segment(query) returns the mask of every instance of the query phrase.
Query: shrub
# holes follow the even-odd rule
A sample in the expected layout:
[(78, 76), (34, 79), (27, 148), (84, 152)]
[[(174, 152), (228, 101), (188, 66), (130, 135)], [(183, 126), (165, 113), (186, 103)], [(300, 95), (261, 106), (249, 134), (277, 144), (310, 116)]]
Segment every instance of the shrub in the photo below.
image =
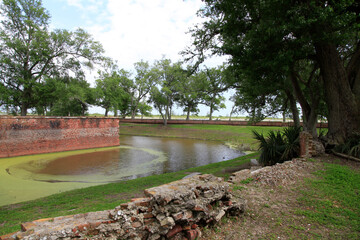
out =
[(359, 158), (360, 158), (360, 133), (355, 133), (355, 134), (347, 139), (344, 143), (335, 147), (335, 151), (353, 156)]
[(277, 131), (269, 131), (267, 138), (261, 133), (256, 132), (258, 131), (253, 131), (256, 140), (260, 142), (259, 150), (261, 151), (259, 162), (264, 166), (268, 166), (283, 162), (299, 156), (299, 148), (300, 150), (299, 141), (299, 135), (301, 131), (301, 127), (288, 127), (283, 130), (283, 132)]

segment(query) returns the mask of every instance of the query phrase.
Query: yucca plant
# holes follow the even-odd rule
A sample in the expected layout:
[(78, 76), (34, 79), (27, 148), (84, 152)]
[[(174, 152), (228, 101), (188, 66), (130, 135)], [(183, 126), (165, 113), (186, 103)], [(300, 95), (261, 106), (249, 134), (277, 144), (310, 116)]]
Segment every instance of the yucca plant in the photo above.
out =
[(258, 131), (253, 131), (254, 136), (256, 140), (260, 141), (259, 149), (261, 152), (260, 156), (259, 161), (263, 166), (268, 166), (283, 162), (291, 159), (298, 156), (300, 147), (299, 146), (299, 135), (301, 131), (301, 127), (291, 127), (283, 129), (283, 132), (277, 131), (269, 131), (267, 138), (261, 133), (256, 132)]
[(342, 153), (344, 153), (355, 157), (360, 158), (360, 135), (359, 133), (355, 133), (355, 134), (347, 139), (344, 143), (340, 145), (335, 148), (335, 151)]

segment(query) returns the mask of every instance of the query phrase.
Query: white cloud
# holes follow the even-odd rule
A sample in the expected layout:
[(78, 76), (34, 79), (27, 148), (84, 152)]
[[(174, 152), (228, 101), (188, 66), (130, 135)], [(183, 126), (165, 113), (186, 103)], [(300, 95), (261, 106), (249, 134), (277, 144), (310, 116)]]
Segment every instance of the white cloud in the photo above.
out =
[(105, 6), (105, 0), (66, 0), (66, 1), (69, 6), (73, 6), (85, 11), (91, 12), (95, 12), (99, 10), (104, 4)]
[(108, 18), (110, 22), (109, 26), (99, 25), (94, 25), (87, 29), (94, 35), (94, 37), (102, 43), (108, 55), (114, 59), (118, 60), (120, 67), (130, 69), (134, 63), (143, 59), (151, 62), (156, 59), (161, 59), (163, 55), (175, 61), (180, 59), (179, 52), (190, 44), (190, 35), (185, 33), (191, 27), (200, 20), (196, 17), (196, 13), (202, 4), (200, 0), (187, 1), (179, 0), (163, 1), (165, 0), (141, 0), (129, 1), (109, 0), (107, 6)]
[[(106, 52), (106, 55), (112, 58), (118, 62), (119, 67), (128, 70), (133, 70), (133, 63), (143, 60), (153, 63), (154, 60), (159, 60), (164, 56), (171, 59), (174, 62), (181, 59), (179, 52), (183, 50), (192, 43), (190, 34), (186, 34), (191, 27), (203, 21), (195, 14), (203, 4), (201, 0), (109, 0), (66, 0), (69, 4), (82, 10), (83, 14), (82, 18), (86, 21), (86, 25), (82, 27), (89, 31), (97, 41), (101, 42)], [(221, 64), (226, 58), (214, 58), (207, 62), (210, 66), (215, 66)], [(94, 71), (89, 74), (88, 78), (93, 85), (94, 79)], [(201, 107), (201, 114), (206, 116), (207, 108)], [(226, 115), (225, 111), (221, 111), (214, 114)], [(180, 109), (175, 110), (180, 113)]]

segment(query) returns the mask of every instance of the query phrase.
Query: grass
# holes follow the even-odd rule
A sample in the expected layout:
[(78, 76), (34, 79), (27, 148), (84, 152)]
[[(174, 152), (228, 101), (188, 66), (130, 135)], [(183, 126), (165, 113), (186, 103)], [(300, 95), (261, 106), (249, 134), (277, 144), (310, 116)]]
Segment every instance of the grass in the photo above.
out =
[(40, 199), (22, 203), (0, 207), (0, 235), (2, 235), (20, 230), (20, 224), (24, 222), (44, 218), (84, 213), (91, 211), (98, 211), (111, 209), (123, 203), (128, 201), (132, 198), (141, 196), (144, 189), (149, 188), (171, 182), (182, 178), (192, 172), (209, 173), (221, 177), (229, 178), (230, 173), (225, 169), (231, 169), (235, 167), (249, 162), (251, 158), (257, 157), (255, 153), (231, 160), (193, 168), (177, 172), (151, 176), (122, 182), (109, 184), (74, 190), (58, 194), (52, 195), (48, 197)]
[(308, 187), (301, 191), (302, 195), (298, 200), (304, 207), (295, 211), (296, 214), (305, 217), (308, 222), (332, 229), (336, 229), (344, 233), (340, 236), (333, 236), (334, 239), (340, 238), (345, 239), (359, 239), (360, 231), (360, 172), (349, 168), (348, 166), (343, 166), (336, 164), (325, 164), (325, 169), (322, 171), (316, 172), (318, 179), (312, 179), (307, 182)]

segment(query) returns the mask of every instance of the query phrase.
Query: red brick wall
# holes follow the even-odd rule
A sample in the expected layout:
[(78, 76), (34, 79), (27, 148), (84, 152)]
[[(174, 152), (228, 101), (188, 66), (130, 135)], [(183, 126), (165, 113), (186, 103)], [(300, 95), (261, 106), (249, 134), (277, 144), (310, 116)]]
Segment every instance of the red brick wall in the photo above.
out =
[(106, 147), (119, 145), (119, 119), (114, 118), (66, 117), (14, 117), (2, 116), (0, 119), (0, 157), (9, 157), (25, 155), (64, 151), (103, 147)]

